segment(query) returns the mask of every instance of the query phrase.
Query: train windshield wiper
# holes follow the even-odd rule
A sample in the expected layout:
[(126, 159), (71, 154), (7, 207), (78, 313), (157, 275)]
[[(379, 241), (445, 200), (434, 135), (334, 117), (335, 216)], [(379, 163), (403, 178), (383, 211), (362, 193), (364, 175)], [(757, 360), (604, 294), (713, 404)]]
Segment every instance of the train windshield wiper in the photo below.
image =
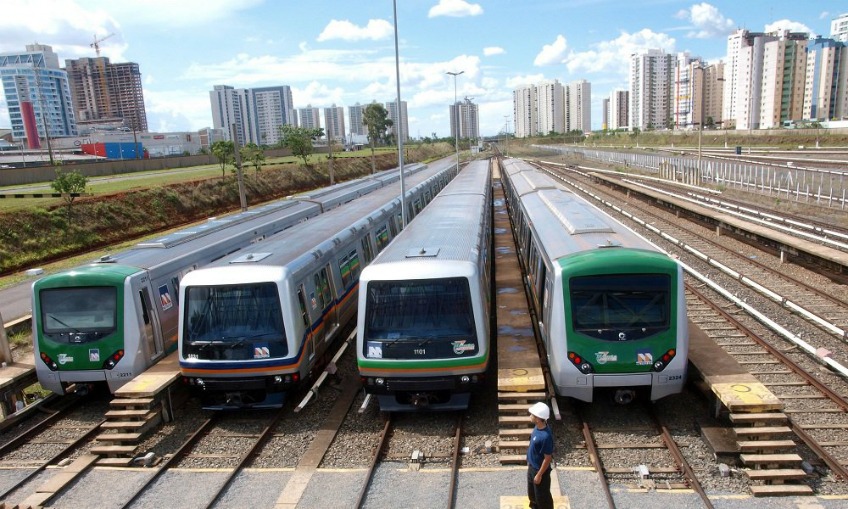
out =
[(81, 331), (74, 327), (72, 327), (64, 322), (54, 315), (52, 314), (47, 314), (47, 317), (55, 321), (61, 325), (71, 330), (76, 333), (81, 333)]

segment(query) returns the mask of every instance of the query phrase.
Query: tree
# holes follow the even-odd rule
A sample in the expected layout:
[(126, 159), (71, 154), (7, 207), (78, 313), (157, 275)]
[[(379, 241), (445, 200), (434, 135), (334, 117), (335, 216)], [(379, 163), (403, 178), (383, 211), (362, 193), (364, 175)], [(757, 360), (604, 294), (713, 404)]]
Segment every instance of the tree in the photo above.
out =
[(234, 143), (231, 141), (222, 141), (215, 141), (211, 146), (211, 152), (218, 160), (222, 170), (222, 179), (225, 179), (225, 168), (227, 164), (232, 164), (234, 160)]
[(295, 127), (291, 125), (281, 125), (280, 130), (281, 139), (280, 145), (285, 148), (289, 149), (293, 155), (299, 157), (303, 160), (304, 166), (308, 166), (308, 157), (315, 151), (312, 142), (323, 136), (323, 128), (313, 128)]
[(243, 161), (246, 161), (253, 165), (257, 174), (260, 169), (262, 164), (265, 160), (264, 150), (260, 147), (253, 143), (249, 143), (240, 149), (240, 153)]
[(388, 118), (388, 112), (383, 105), (375, 102), (368, 105), (363, 109), (362, 122), (367, 129), (371, 152), (372, 174), (376, 172), (375, 155), (375, 145), (376, 141), (384, 139), (387, 131), (393, 124), (392, 120)]
[(63, 172), (58, 166), (55, 171), (56, 177), (51, 183), (51, 187), (58, 193), (62, 193), (62, 197), (67, 205), (68, 226), (70, 226), (72, 218), (72, 204), (76, 197), (75, 194), (80, 194), (84, 192), (88, 181), (87, 177), (76, 171)]

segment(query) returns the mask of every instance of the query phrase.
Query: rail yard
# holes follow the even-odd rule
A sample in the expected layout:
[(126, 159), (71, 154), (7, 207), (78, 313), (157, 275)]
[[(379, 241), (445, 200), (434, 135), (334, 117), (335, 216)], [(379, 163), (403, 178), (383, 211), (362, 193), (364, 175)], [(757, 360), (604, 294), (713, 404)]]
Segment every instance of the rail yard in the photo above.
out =
[[(281, 409), (210, 411), (184, 385), (174, 353), (111, 394), (104, 387), (42, 400), (0, 422), (0, 504), (4, 507), (267, 507), (526, 507), (524, 458), (530, 427), (526, 407), (540, 400), (551, 405), (556, 461), (552, 490), (557, 507), (737, 507), (742, 508), (843, 507), (848, 501), (848, 291), (848, 224), (844, 219), (844, 182), (833, 181), (837, 168), (823, 168), (834, 185), (825, 193), (820, 190), (823, 176), (816, 176), (814, 193), (803, 187), (770, 189), (761, 184), (781, 179), (764, 175), (752, 190), (737, 182), (743, 173), (713, 171), (724, 187), (688, 174), (693, 166), (652, 160), (639, 170), (631, 159), (624, 173), (620, 155), (565, 151), (527, 162), (575, 199), (586, 200), (648, 241), (683, 267), (688, 335), (688, 380), (681, 392), (651, 401), (643, 396), (623, 406), (612, 385), (598, 386), (592, 403), (557, 395), (539, 324), (547, 322), (529, 305), (534, 271), (508, 210), (503, 181), (506, 158), (489, 158), (492, 178), (492, 359), (465, 411), (383, 412), (361, 386), (355, 331), (334, 343), (324, 369), (314, 373), (317, 383), (300, 386)], [(34, 378), (27, 368), (40, 359), (25, 359), (1, 371), (4, 391), (14, 391)], [(611, 358), (600, 346), (586, 360), (598, 364)], [(771, 154), (769, 162), (787, 163), (785, 154)]]

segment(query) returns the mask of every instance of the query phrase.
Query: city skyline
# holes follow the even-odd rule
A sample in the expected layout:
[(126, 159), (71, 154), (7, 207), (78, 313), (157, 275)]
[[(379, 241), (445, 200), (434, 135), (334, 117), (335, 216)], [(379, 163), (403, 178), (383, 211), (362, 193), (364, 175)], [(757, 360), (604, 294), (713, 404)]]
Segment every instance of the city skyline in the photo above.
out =
[[(356, 5), (334, 1), (314, 10), (314, 4), (292, 5), (251, 0), (234, 5), (221, 1), (166, 3), (157, 0), (113, 2), (103, 0), (47, 1), (10, 0), (0, 24), (4, 32), (0, 52), (20, 51), (34, 41), (52, 46), (61, 61), (96, 56), (92, 43), (97, 36), (101, 55), (115, 62), (137, 62), (142, 76), (150, 131), (192, 131), (213, 126), (208, 94), (214, 85), (226, 84), (239, 89), (291, 85), (295, 108), (345, 106), (395, 100), (392, 3), (387, 1)], [(451, 72), (463, 71), (456, 84), (458, 98), (473, 97), (479, 108), (481, 135), (494, 135), (505, 128), (504, 116), (513, 114), (513, 90), (521, 85), (556, 79), (564, 83), (586, 79), (591, 85), (591, 117), (593, 130), (602, 127), (601, 103), (615, 89), (627, 89), (629, 54), (658, 49), (671, 53), (686, 51), (711, 63), (726, 58), (727, 37), (738, 27), (761, 32), (783, 28), (828, 37), (832, 18), (841, 14), (831, 2), (777, 2), (765, 7), (756, 3), (720, 1), (706, 2), (657, 1), (638, 5), (621, 1), (530, 1), (517, 4), (505, 1), (419, 0), (398, 3), (398, 30), (401, 67), (401, 100), (408, 102), (409, 136), (450, 136), (449, 107), (455, 99)], [(0, 128), (10, 125), (4, 98), (0, 99)]]

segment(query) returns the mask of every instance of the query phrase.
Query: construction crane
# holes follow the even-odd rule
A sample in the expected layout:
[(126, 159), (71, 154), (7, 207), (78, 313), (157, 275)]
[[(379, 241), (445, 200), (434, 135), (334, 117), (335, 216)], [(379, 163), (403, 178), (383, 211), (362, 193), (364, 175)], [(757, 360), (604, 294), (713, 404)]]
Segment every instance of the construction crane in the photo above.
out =
[(90, 47), (94, 48), (96, 52), (97, 57), (101, 56), (100, 55), (100, 49), (99, 44), (109, 38), (115, 35), (115, 33), (112, 33), (102, 38), (98, 39), (96, 34), (95, 33), (93, 43), (90, 44)]

